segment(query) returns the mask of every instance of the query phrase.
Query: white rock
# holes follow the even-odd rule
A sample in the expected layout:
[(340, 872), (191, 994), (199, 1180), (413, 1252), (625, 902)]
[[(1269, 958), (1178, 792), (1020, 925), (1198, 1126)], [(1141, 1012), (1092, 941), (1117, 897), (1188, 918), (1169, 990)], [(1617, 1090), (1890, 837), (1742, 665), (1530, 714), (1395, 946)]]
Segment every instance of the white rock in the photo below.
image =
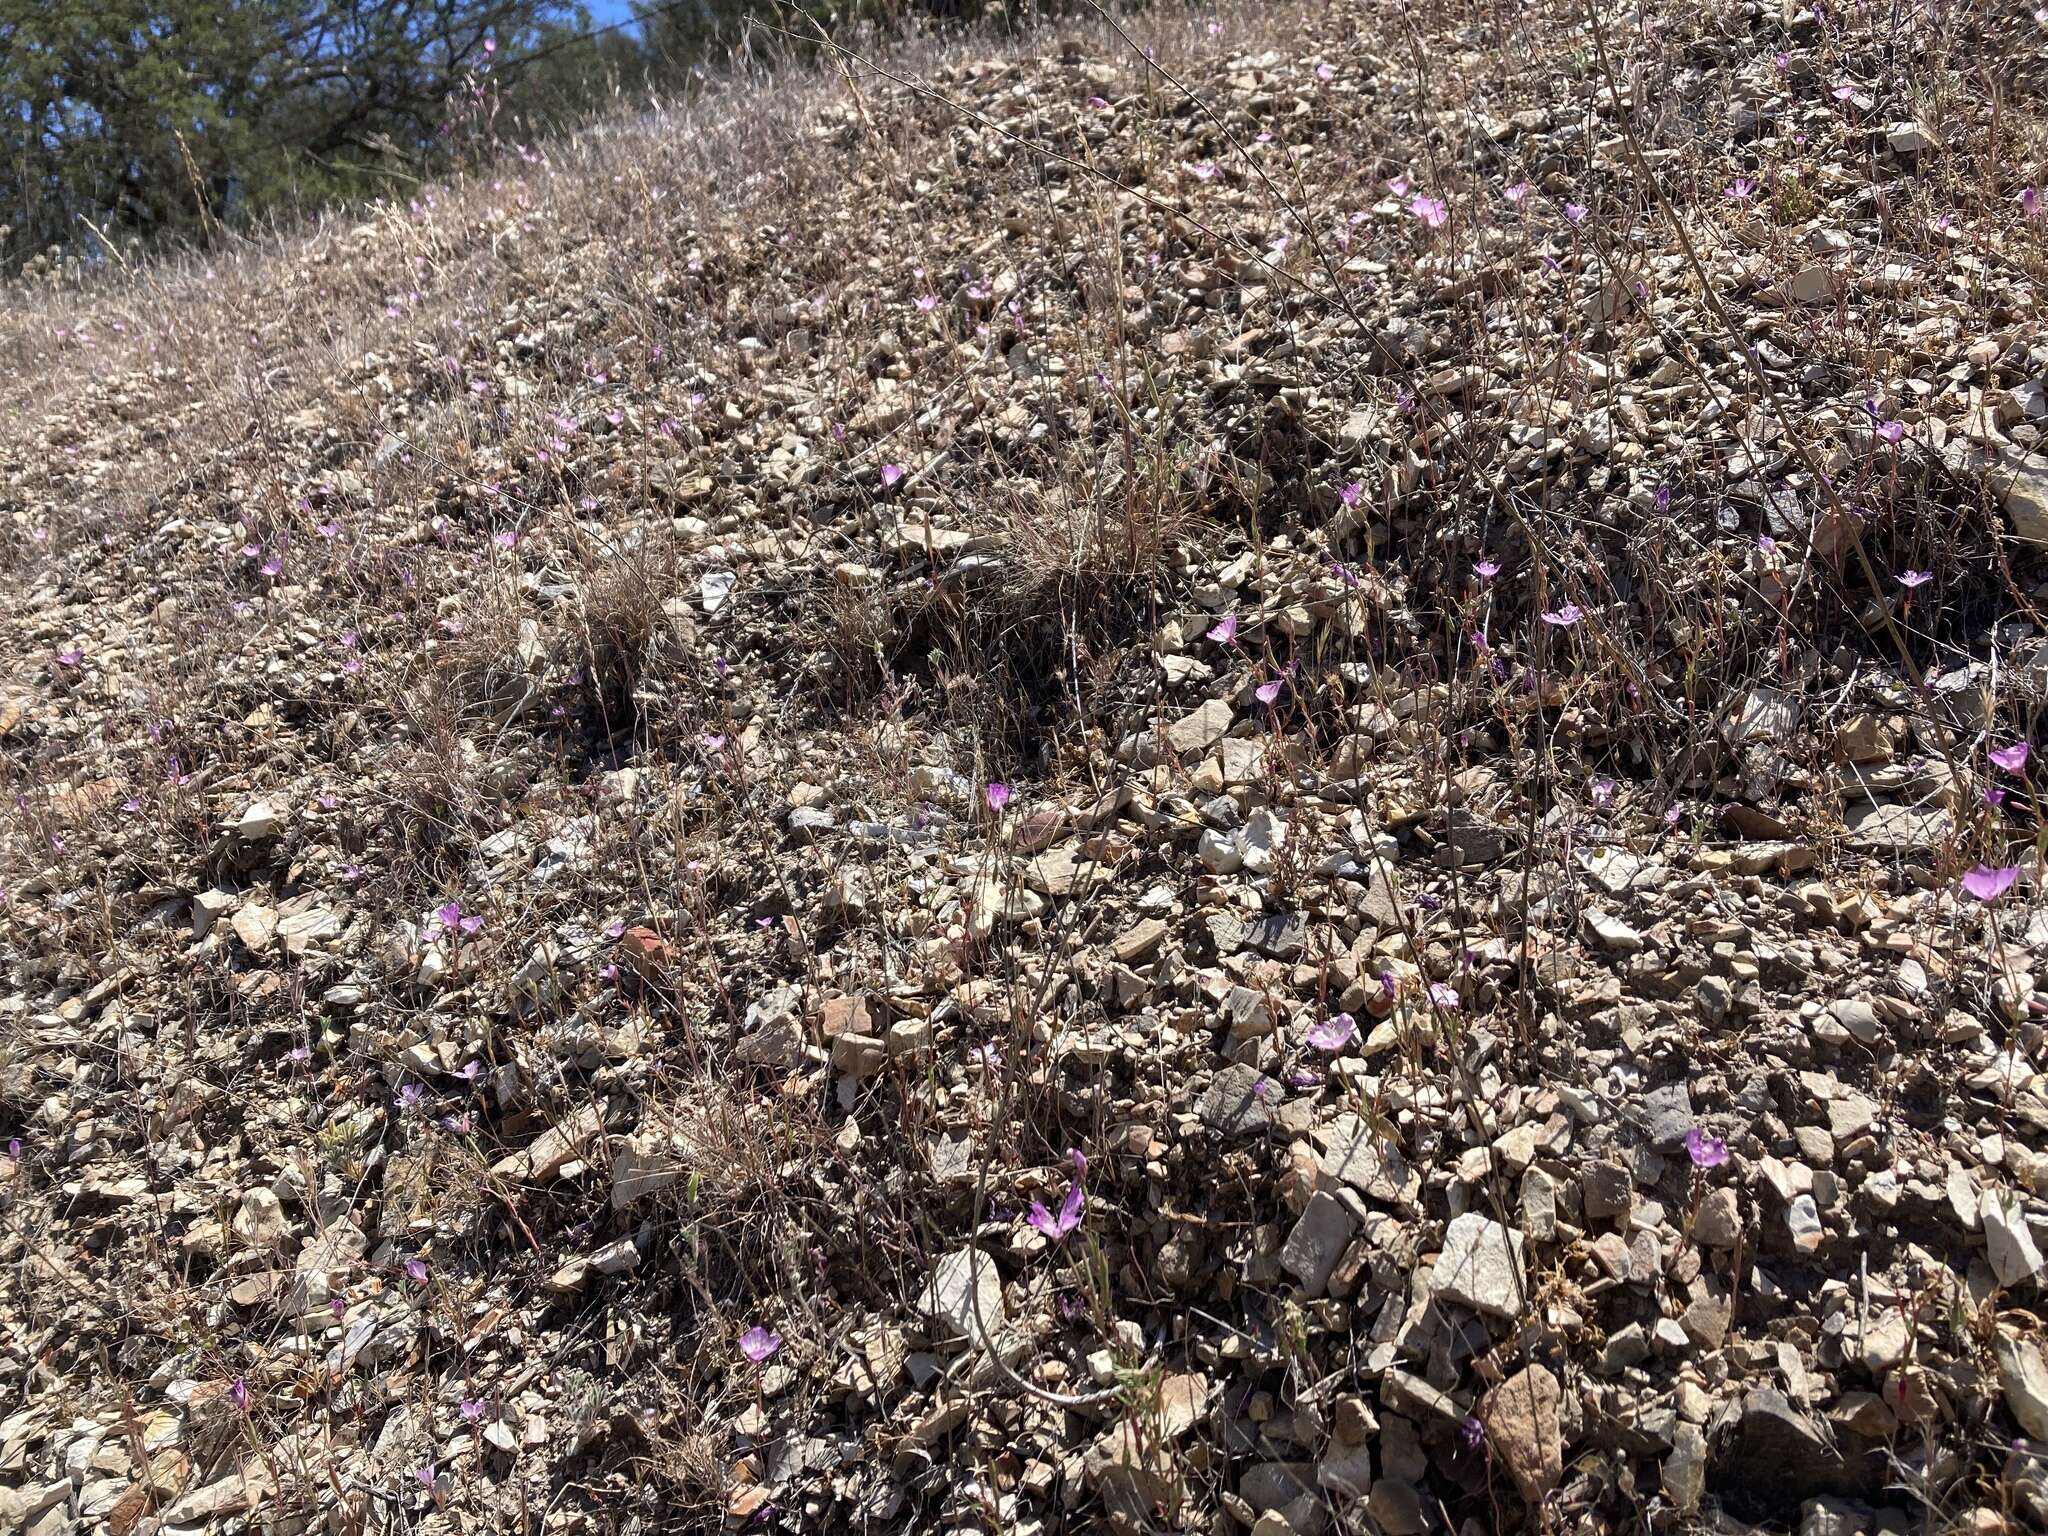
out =
[(1283, 1245), (1279, 1263), (1300, 1281), (1305, 1295), (1311, 1299), (1323, 1296), (1330, 1274), (1342, 1256), (1355, 1231), (1356, 1223), (1345, 1206), (1328, 1194), (1320, 1191), (1314, 1194)]
[(707, 615), (714, 614), (726, 604), (737, 584), (737, 575), (731, 571), (715, 570), (705, 572), (699, 579), (700, 601), (703, 610)]
[(263, 841), (277, 836), (282, 829), (282, 819), (277, 811), (266, 801), (259, 800), (248, 806), (241, 814), (232, 830), (235, 837), (245, 843)]
[(2009, 1191), (1986, 1188), (1980, 1195), (1979, 1215), (1984, 1227), (1989, 1262), (2000, 1284), (2009, 1287), (2018, 1285), (2036, 1275), (2043, 1266), (2044, 1260), (2028, 1225), (2018, 1196)]
[(1582, 935), (1589, 944), (1616, 953), (1635, 953), (1644, 947), (1644, 937), (1620, 918), (1600, 910), (1588, 908), (1581, 916)]
[(1801, 1193), (1792, 1199), (1787, 1206), (1786, 1221), (1790, 1238), (1795, 1248), (1804, 1253), (1811, 1253), (1817, 1250), (1824, 1238), (1825, 1231), (1814, 1196), (1810, 1193)]
[(221, 915), (232, 908), (237, 898), (227, 892), (217, 889), (212, 889), (200, 893), (193, 898), (192, 909), (192, 937), (195, 941), (204, 938)]
[(290, 1230), (278, 1197), (270, 1187), (258, 1185), (245, 1192), (232, 1225), (236, 1235), (252, 1248), (269, 1249), (281, 1243)]
[(922, 1309), (930, 1321), (948, 1336), (963, 1338), (978, 1344), (989, 1343), (1006, 1320), (1000, 1278), (993, 1257), (970, 1245), (940, 1258), (921, 1298)]
[(1452, 1220), (1446, 1232), (1442, 1253), (1432, 1272), (1429, 1285), (1435, 1295), (1485, 1313), (1511, 1319), (1520, 1311), (1524, 1298), (1521, 1257), (1523, 1238), (1479, 1212), (1468, 1212)]
[(1214, 875), (1234, 874), (1244, 866), (1244, 860), (1238, 846), (1236, 835), (1213, 829), (1205, 829), (1198, 842), (1197, 855), (1205, 870)]
[(1245, 827), (1238, 837), (1245, 870), (1254, 875), (1264, 875), (1271, 872), (1277, 852), (1284, 844), (1288, 830), (1286, 822), (1262, 806), (1247, 818)]
[(612, 1275), (628, 1272), (637, 1267), (641, 1256), (630, 1238), (622, 1238), (594, 1252), (589, 1259), (590, 1266), (601, 1274)]
[(2048, 1442), (2048, 1361), (2035, 1343), (2001, 1330), (1993, 1343), (2004, 1398), (2015, 1419), (2030, 1438)]
[(638, 1200), (654, 1195), (680, 1182), (687, 1170), (656, 1135), (618, 1138), (614, 1143), (611, 1203), (614, 1210), (623, 1209)]

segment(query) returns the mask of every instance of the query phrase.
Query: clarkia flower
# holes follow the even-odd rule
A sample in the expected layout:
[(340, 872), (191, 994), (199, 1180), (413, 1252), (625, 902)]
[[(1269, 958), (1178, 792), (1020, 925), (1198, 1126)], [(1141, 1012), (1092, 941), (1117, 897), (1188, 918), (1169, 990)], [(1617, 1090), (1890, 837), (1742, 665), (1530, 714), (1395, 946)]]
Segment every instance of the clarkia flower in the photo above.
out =
[(1542, 611), (1541, 617), (1545, 623), (1562, 628), (1569, 628), (1577, 624), (1584, 614), (1577, 604), (1567, 603), (1558, 609)]
[(1685, 1143), (1689, 1157), (1695, 1168), (1704, 1170), (1725, 1163), (1728, 1157), (1728, 1150), (1724, 1139), (1710, 1135), (1697, 1125), (1686, 1132)]
[(1459, 1436), (1462, 1444), (1468, 1451), (1477, 1450), (1484, 1443), (1485, 1431), (1481, 1422), (1476, 1416), (1468, 1415), (1460, 1423)]
[(770, 1358), (779, 1350), (783, 1342), (781, 1336), (760, 1325), (756, 1325), (741, 1335), (739, 1342), (741, 1351), (750, 1362), (758, 1365)]
[(1207, 638), (1219, 644), (1229, 644), (1236, 636), (1239, 626), (1238, 616), (1233, 613), (1224, 616), (1206, 632)]
[(1723, 190), (1723, 197), (1730, 201), (1739, 202), (1748, 200), (1756, 190), (1756, 183), (1747, 177), (1737, 176)]
[(1567, 202), (1564, 207), (1565, 217), (1575, 226), (1582, 224), (1587, 216), (1589, 211), (1586, 205), (1576, 202)]
[(427, 1263), (419, 1256), (412, 1256), (406, 1260), (403, 1267), (406, 1276), (416, 1284), (424, 1285), (428, 1279), (429, 1272)]
[(905, 470), (900, 464), (890, 463), (882, 466), (879, 473), (881, 484), (886, 488), (893, 487), (904, 478)]
[(1461, 1006), (1461, 999), (1456, 989), (1447, 982), (1431, 982), (1428, 988), (1428, 994), (1432, 1002), (1440, 1008), (1455, 1009)]
[(1910, 590), (1915, 589), (1930, 582), (1933, 578), (1932, 572), (1927, 570), (1907, 569), (1899, 572), (1897, 579), (1900, 585)]
[(1448, 220), (1449, 216), (1447, 202), (1441, 198), (1432, 198), (1417, 194), (1408, 204), (1408, 211), (1431, 229), (1441, 228)]
[(1532, 189), (1531, 185), (1528, 181), (1524, 180), (1512, 184), (1506, 187), (1503, 192), (1504, 198), (1512, 204), (1519, 205), (1525, 200)]
[(1961, 880), (1962, 889), (1978, 901), (1988, 903), (1996, 901), (2006, 893), (2016, 881), (2019, 871), (2016, 866), (1995, 867), (1979, 864), (1966, 873)]
[(232, 1382), (229, 1389), (229, 1395), (236, 1408), (246, 1410), (249, 1400), (249, 1391), (245, 1378), (237, 1377)]
[(991, 811), (1000, 813), (1010, 801), (1011, 793), (1009, 786), (1004, 782), (989, 782), (985, 787), (985, 798)]
[(1482, 559), (1475, 564), (1473, 569), (1482, 581), (1489, 581), (1499, 573), (1500, 567), (1498, 563), (1490, 559)]
[(1348, 1013), (1339, 1013), (1326, 1021), (1309, 1029), (1305, 1037), (1307, 1043), (1316, 1049), (1332, 1053), (1339, 1051), (1354, 1038), (1356, 1031), (1355, 1019)]
[(1990, 761), (1999, 768), (2016, 774), (2023, 772), (2028, 761), (2030, 749), (2027, 743), (2020, 742), (2001, 748), (1991, 749), (1987, 755)]
[(1362, 497), (1363, 487), (1361, 481), (1352, 481), (1345, 484), (1339, 491), (1339, 500), (1346, 507), (1355, 507)]
[(1087, 1160), (1078, 1149), (1070, 1149), (1069, 1155), (1075, 1166), (1075, 1176), (1057, 1214), (1050, 1212), (1042, 1201), (1033, 1200), (1026, 1223), (1054, 1243), (1061, 1242), (1079, 1226), (1086, 1201), (1081, 1181), (1086, 1172)]
[(467, 1398), (461, 1401), (459, 1407), (460, 1416), (465, 1422), (476, 1423), (484, 1416), (486, 1405), (483, 1399)]
[(1258, 686), (1254, 691), (1260, 702), (1270, 706), (1276, 702), (1285, 686), (1285, 679), (1275, 678)]

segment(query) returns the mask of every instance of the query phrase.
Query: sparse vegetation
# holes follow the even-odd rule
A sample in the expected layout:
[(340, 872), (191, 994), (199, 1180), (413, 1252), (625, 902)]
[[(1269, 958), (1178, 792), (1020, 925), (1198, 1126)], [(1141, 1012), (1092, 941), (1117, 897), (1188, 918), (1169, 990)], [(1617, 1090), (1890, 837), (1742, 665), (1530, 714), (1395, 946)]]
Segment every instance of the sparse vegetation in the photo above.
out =
[(17, 294), (0, 313), (0, 654), (0, 1142), (2, 1532), (13, 1527), (297, 1528), (1443, 1531), (1780, 1525), (2019, 1532), (2048, 1520), (2043, 820), (2035, 795), (2048, 494), (2043, 330), (2048, 22), (1992, 10), (1324, 4), (1070, 17), (1037, 30), (823, 45), (290, 235)]

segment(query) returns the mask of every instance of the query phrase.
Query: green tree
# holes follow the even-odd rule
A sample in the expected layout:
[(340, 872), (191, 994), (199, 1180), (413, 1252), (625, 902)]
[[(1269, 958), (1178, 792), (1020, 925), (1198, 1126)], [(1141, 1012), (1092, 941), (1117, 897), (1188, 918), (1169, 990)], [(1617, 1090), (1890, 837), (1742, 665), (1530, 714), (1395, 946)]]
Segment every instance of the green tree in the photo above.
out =
[(9, 269), (51, 246), (92, 252), (100, 240), (190, 235), (290, 204), (358, 194), (386, 186), (393, 171), (428, 174), (449, 152), (449, 103), (526, 59), (553, 52), (588, 21), (581, 5), (564, 0), (0, 0), (0, 215), (8, 225), (0, 262)]

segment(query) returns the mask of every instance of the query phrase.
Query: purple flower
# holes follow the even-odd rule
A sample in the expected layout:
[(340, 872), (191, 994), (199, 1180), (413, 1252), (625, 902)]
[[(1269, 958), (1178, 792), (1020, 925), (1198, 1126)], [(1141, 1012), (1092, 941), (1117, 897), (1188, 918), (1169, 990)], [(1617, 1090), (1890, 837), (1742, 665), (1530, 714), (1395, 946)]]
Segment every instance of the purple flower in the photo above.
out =
[(1933, 579), (1931, 571), (1910, 569), (1899, 572), (1897, 579), (1900, 585), (1910, 590), (1926, 584)]
[(2029, 219), (2039, 219), (2042, 215), (2043, 203), (2039, 192), (2034, 186), (2029, 186), (2021, 192), (2019, 200), (2024, 216)]
[(237, 1409), (246, 1410), (249, 1402), (249, 1391), (245, 1379), (237, 1376), (229, 1387), (229, 1396)]
[(465, 1422), (476, 1423), (484, 1416), (486, 1405), (483, 1399), (475, 1398), (467, 1398), (462, 1400), (459, 1406), (460, 1415)]
[(402, 1108), (409, 1110), (417, 1110), (423, 1101), (424, 1091), (422, 1085), (415, 1083), (406, 1083), (401, 1089), (398, 1097)]
[(437, 1476), (435, 1464), (430, 1460), (417, 1467), (415, 1475), (420, 1484), (427, 1489), (433, 1489)]
[(757, 1324), (743, 1334), (739, 1341), (741, 1351), (750, 1362), (758, 1365), (770, 1358), (779, 1350), (783, 1342), (781, 1336)]
[(1577, 624), (1583, 616), (1582, 610), (1575, 604), (1567, 603), (1558, 609), (1542, 611), (1541, 617), (1545, 623), (1562, 628), (1569, 628)]
[(1362, 482), (1354, 480), (1345, 484), (1339, 491), (1340, 502), (1347, 507), (1352, 507), (1357, 505), (1361, 498), (1363, 489)]
[(2003, 804), (2007, 797), (2007, 790), (1994, 786), (1987, 786), (1982, 792), (1982, 799), (1987, 806), (1995, 808)]
[(1724, 1139), (1710, 1135), (1697, 1125), (1686, 1132), (1685, 1143), (1690, 1158), (1696, 1169), (1705, 1169), (1720, 1165), (1728, 1159), (1728, 1150)]
[(1503, 191), (1503, 197), (1512, 204), (1518, 205), (1524, 201), (1532, 189), (1531, 185), (1526, 179), (1506, 186)]
[(2003, 748), (1992, 749), (1987, 754), (1990, 761), (1998, 767), (2012, 773), (2023, 773), (2029, 757), (2029, 745), (2023, 741)]
[(1238, 615), (1228, 613), (1207, 631), (1207, 638), (1219, 644), (1229, 644), (1236, 636), (1239, 625)]
[(903, 479), (905, 471), (902, 465), (894, 463), (890, 463), (882, 466), (879, 473), (881, 483), (886, 489), (894, 486)]
[(65, 648), (56, 653), (55, 659), (57, 666), (68, 669), (75, 668), (82, 663), (84, 654), (81, 648), (74, 645)]
[(1408, 208), (1410, 214), (1421, 220), (1429, 229), (1441, 228), (1449, 218), (1447, 202), (1440, 198), (1431, 198), (1418, 194), (1411, 199)]
[(1000, 813), (1009, 802), (1011, 795), (1009, 785), (1001, 782), (990, 782), (985, 787), (985, 797), (991, 812)]
[(1588, 208), (1583, 204), (1576, 202), (1567, 202), (1564, 208), (1565, 217), (1575, 226), (1582, 224), (1588, 214)]
[(1356, 1031), (1355, 1019), (1348, 1013), (1339, 1013), (1323, 1023), (1315, 1026), (1308, 1030), (1305, 1037), (1308, 1044), (1317, 1049), (1334, 1054), (1339, 1051), (1354, 1038)]
[(309, 1046), (301, 1044), (292, 1048), (288, 1055), (289, 1059), (296, 1063), (304, 1063), (309, 1061), (311, 1057), (311, 1051)]
[(1260, 702), (1270, 706), (1274, 704), (1280, 695), (1285, 685), (1284, 678), (1275, 678), (1258, 686), (1254, 691)]
[(483, 925), (483, 920), (479, 917), (465, 914), (458, 900), (451, 900), (434, 910), (432, 915), (435, 922), (442, 930), (467, 935), (479, 932)]
[(1406, 176), (1397, 176), (1386, 183), (1390, 191), (1397, 197), (1406, 196), (1410, 188), (1410, 184)]
[(1738, 175), (1723, 191), (1724, 199), (1734, 202), (1747, 201), (1756, 190), (1756, 183), (1749, 178)]
[(1895, 420), (1882, 422), (1876, 429), (1878, 436), (1888, 444), (1896, 444), (1902, 441), (1906, 432), (1905, 423)]
[(1461, 999), (1456, 989), (1447, 982), (1431, 982), (1428, 991), (1429, 998), (1438, 1008), (1455, 1009), (1461, 1006)]
[(14, 1137), (8, 1141), (8, 1155), (11, 1161), (19, 1161), (22, 1153), (23, 1144), (20, 1138)]
[(1478, 1449), (1484, 1442), (1485, 1432), (1481, 1421), (1475, 1416), (1468, 1415), (1462, 1420), (1459, 1430), (1459, 1437), (1464, 1447), (1469, 1451)]
[(416, 1284), (424, 1285), (428, 1278), (428, 1267), (424, 1259), (414, 1255), (406, 1260), (403, 1267), (406, 1275)]
[(1482, 581), (1489, 581), (1499, 573), (1500, 567), (1496, 561), (1489, 558), (1476, 562), (1473, 569)]
[(916, 307), (923, 312), (931, 312), (936, 306), (938, 301), (935, 295), (928, 293), (918, 295), (915, 301)]
[(1593, 778), (1590, 785), (1592, 805), (1604, 809), (1613, 806), (1617, 783), (1610, 777), (1600, 776)]
[(1050, 1212), (1042, 1201), (1033, 1200), (1026, 1222), (1050, 1241), (1060, 1242), (1080, 1225), (1081, 1217), (1085, 1204), (1085, 1197), (1079, 1182), (1070, 1186), (1057, 1215)]
[(507, 529), (493, 535), (493, 543), (501, 549), (510, 550), (517, 544), (517, 531)]
[(1980, 902), (1990, 903), (2002, 897), (2013, 885), (2019, 872), (2017, 866), (1993, 867), (1979, 864), (1966, 873), (1961, 880), (1962, 889)]

